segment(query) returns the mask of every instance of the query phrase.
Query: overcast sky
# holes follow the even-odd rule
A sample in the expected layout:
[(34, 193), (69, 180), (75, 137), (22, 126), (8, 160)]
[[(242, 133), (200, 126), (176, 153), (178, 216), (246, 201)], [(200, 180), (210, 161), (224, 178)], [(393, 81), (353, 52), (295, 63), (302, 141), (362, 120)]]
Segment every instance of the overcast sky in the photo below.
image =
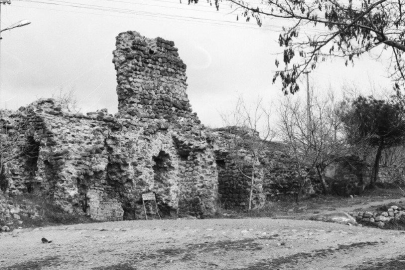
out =
[[(187, 64), (188, 94), (193, 110), (197, 112), (203, 123), (210, 126), (221, 126), (222, 122), (219, 113), (231, 110), (239, 96), (243, 96), (248, 102), (253, 102), (259, 95), (268, 103), (276, 104), (284, 97), (278, 84), (272, 84), (272, 78), (276, 69), (274, 63), (276, 54), (280, 52), (277, 41), (283, 22), (271, 20), (265, 22), (265, 26), (260, 28), (253, 22), (248, 23), (235, 20), (236, 16), (228, 6), (223, 5), (219, 12), (203, 1), (197, 5), (180, 4), (178, 0), (15, 0), (9, 5), (2, 5), (1, 20), (2, 28), (21, 20), (31, 20), (30, 25), (2, 33), (1, 50), (1, 75), (0, 108), (16, 109), (42, 97), (50, 97), (61, 89), (68, 91), (73, 89), (83, 112), (106, 108), (112, 113), (117, 112), (116, 80), (114, 67), (112, 63), (112, 52), (115, 46), (115, 38), (121, 31), (134, 30), (149, 38), (161, 37), (165, 39), (174, 41), (182, 60)], [(371, 94), (370, 89), (373, 84), (377, 88), (391, 88), (386, 71), (387, 66), (384, 62), (365, 59), (352, 67), (345, 67), (344, 62), (336, 61), (321, 64), (317, 70), (310, 75), (310, 82), (319, 92), (331, 87), (338, 94), (344, 84), (355, 85), (365, 94)], [(301, 91), (297, 96), (304, 98), (305, 91)]]

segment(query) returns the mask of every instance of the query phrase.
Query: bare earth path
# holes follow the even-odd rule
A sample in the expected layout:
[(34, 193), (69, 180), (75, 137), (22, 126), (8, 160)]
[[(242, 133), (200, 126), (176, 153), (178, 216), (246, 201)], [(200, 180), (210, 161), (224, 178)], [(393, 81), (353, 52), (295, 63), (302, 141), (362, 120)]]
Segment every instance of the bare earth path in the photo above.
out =
[[(345, 207), (340, 207), (337, 209), (336, 210), (344, 212), (349, 212), (354, 211), (357, 209), (361, 209), (366, 210), (370, 208), (374, 208), (381, 205), (386, 205), (392, 203), (401, 203), (405, 202), (405, 199), (403, 198), (401, 199), (386, 199), (377, 201), (367, 202), (361, 204), (357, 204)], [(324, 212), (329, 212), (327, 211), (321, 211)]]
[[(405, 254), (405, 233), (377, 229), (311, 221), (271, 219), (232, 219), (132, 221), (86, 224), (30, 230), (9, 234), (0, 234), (0, 269), (137, 269), (246, 269), (251, 270), (268, 269), (405, 269), (405, 263), (397, 259), (398, 268), (384, 268), (385, 259), (395, 258)], [(49, 244), (41, 244), (42, 236), (54, 241)], [(370, 268), (378, 263), (382, 263), (376, 268)]]
[(339, 210), (340, 211), (346, 212), (355, 211), (355, 210), (360, 208), (362, 209), (366, 209), (378, 206), (384, 204), (396, 203), (400, 203), (405, 201), (403, 197), (402, 199), (387, 199), (379, 201), (368, 202), (358, 205), (354, 205), (347, 207), (340, 207)]

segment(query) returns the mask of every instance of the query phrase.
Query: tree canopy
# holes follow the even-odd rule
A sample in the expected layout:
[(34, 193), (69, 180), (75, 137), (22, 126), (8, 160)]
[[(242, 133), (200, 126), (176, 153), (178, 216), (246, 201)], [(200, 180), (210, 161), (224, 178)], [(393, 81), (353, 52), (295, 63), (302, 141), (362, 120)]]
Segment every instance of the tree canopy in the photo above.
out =
[(395, 100), (378, 100), (373, 97), (367, 97), (359, 96), (358, 98), (352, 101), (351, 107), (349, 110), (342, 114), (342, 120), (344, 123), (349, 143), (354, 144), (360, 144), (364, 143), (370, 146), (377, 148), (373, 169), (371, 184), (372, 187), (377, 179), (382, 150), (386, 148), (396, 146), (402, 143), (405, 137), (405, 111), (403, 106)]
[[(281, 78), (283, 93), (294, 93), (299, 90), (298, 79), (303, 73), (308, 72), (316, 68), (320, 62), (331, 57), (344, 58), (346, 65), (362, 55), (378, 48), (382, 49), (378, 53), (389, 50), (392, 68), (389, 72), (397, 92), (405, 87), (405, 68), (404, 64), (405, 40), (405, 23), (404, 19), (405, 11), (405, 0), (349, 0), (344, 2), (337, 0), (262, 0), (259, 5), (240, 0), (207, 0), (219, 8), (221, 2), (229, 2), (240, 11), (237, 18), (241, 15), (247, 20), (255, 19), (258, 25), (262, 25), (264, 17), (283, 19), (289, 26), (284, 27), (279, 36), (279, 44), (283, 49), (282, 60), (276, 60), (275, 65), (282, 68), (274, 74), (273, 82)], [(315, 27), (315, 34), (309, 34), (309, 27)], [(199, 0), (189, 0), (188, 3), (197, 3)]]
[(348, 137), (348, 141), (353, 144), (365, 142), (372, 146), (379, 146), (382, 139), (385, 144), (391, 146), (396, 145), (401, 143), (405, 134), (405, 114), (404, 109), (401, 104), (394, 101), (378, 100), (371, 96), (367, 97), (360, 96), (352, 102), (351, 109), (342, 116), (342, 119), (345, 124), (346, 133)]

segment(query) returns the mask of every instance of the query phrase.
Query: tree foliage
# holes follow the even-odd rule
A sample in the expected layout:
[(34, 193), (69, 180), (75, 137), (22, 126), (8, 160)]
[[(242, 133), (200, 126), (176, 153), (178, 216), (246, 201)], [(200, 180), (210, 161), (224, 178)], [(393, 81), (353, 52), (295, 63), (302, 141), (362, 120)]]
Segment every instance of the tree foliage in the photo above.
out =
[(371, 183), (369, 184), (373, 187), (377, 179), (382, 150), (401, 144), (404, 140), (405, 132), (405, 110), (402, 104), (393, 99), (389, 100), (378, 100), (371, 96), (367, 97), (360, 96), (352, 101), (351, 108), (341, 116), (344, 123), (349, 144), (358, 144), (365, 143), (370, 146), (376, 148), (376, 155), (374, 161)]
[[(324, 189), (325, 194), (329, 192), (330, 188), (323, 177), (325, 168), (337, 159), (347, 155), (349, 151), (342, 135), (342, 123), (338, 116), (337, 103), (332, 93), (331, 93), (328, 98), (322, 99), (314, 97), (310, 98), (310, 110), (308, 104), (304, 104), (298, 99), (293, 100), (291, 97), (287, 97), (280, 106), (279, 111), (279, 135), (287, 147), (288, 154), (293, 158), (297, 172), (301, 179), (301, 189), (305, 186), (309, 176), (303, 173), (305, 167), (316, 173)], [(299, 191), (297, 196), (301, 195)]]
[(70, 89), (71, 90), (66, 90), (62, 88), (58, 88), (60, 89), (56, 92), (52, 94), (52, 98), (53, 98), (58, 102), (59, 102), (63, 109), (69, 112), (72, 112), (77, 113), (81, 110), (78, 107), (78, 102), (76, 97), (74, 88)]
[(405, 134), (404, 108), (398, 103), (392, 100), (388, 101), (384, 100), (378, 100), (371, 96), (367, 97), (359, 96), (357, 99), (353, 100), (350, 110), (342, 115), (342, 119), (345, 124), (345, 127), (349, 143), (354, 144), (365, 141), (370, 145), (375, 147), (380, 145), (382, 139), (387, 146), (395, 146), (402, 142)]
[[(283, 20), (285, 26), (279, 36), (279, 46), (283, 48), (282, 60), (277, 59), (275, 63), (277, 67), (281, 64), (285, 67), (275, 72), (273, 80), (281, 79), (283, 93), (294, 93), (299, 90), (298, 79), (303, 73), (308, 72), (316, 68), (320, 62), (332, 57), (344, 58), (347, 65), (363, 54), (380, 47), (382, 51), (388, 50), (391, 54), (391, 67), (390, 74), (395, 83), (395, 88), (399, 90), (404, 87), (405, 82), (404, 65), (405, 39), (405, 23), (404, 16), (405, 0), (350, 0), (346, 2), (335, 0), (262, 0), (260, 4), (252, 4), (247, 1), (237, 0), (212, 0), (207, 1), (219, 8), (219, 2), (229, 2), (241, 12), (237, 16), (242, 15), (246, 20), (255, 19), (258, 25), (261, 26), (265, 17), (275, 18)], [(197, 3), (199, 0), (189, 0), (189, 3)], [(310, 34), (311, 27), (315, 34)]]

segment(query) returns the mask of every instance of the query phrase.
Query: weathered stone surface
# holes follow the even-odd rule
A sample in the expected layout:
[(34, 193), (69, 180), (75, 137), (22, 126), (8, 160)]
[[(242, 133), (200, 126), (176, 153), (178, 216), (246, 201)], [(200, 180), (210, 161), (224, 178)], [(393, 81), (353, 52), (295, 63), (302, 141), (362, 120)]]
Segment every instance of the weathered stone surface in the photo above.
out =
[[(18, 112), (8, 114), (7, 121), (3, 126), (14, 127), (21, 135), (21, 142), (19, 146), (32, 148), (32, 154), (23, 156), (9, 163), (7, 172), (1, 174), (7, 184), (2, 190), (9, 194), (36, 193), (51, 199), (66, 211), (86, 214), (97, 220), (115, 220), (144, 218), (141, 194), (154, 191), (161, 215), (191, 214), (197, 216), (214, 215), (217, 205), (217, 172), (213, 147), (207, 140), (206, 132), (196, 115), (192, 113), (186, 92), (186, 67), (179, 57), (173, 42), (159, 38), (147, 39), (134, 32), (126, 32), (118, 35), (113, 62), (117, 71), (119, 111), (114, 117), (104, 109), (86, 115), (66, 112), (54, 99), (41, 99), (26, 107), (20, 108)], [(8, 129), (4, 136), (10, 135)]]
[[(296, 192), (294, 186), (300, 187), (300, 179), (291, 158), (280, 150), (280, 144), (268, 144), (259, 159), (251, 166), (237, 167), (227, 148), (233, 141), (226, 129), (209, 130), (202, 125), (196, 114), (192, 112), (186, 91), (186, 66), (181, 60), (173, 42), (161, 38), (149, 39), (132, 30), (118, 35), (113, 61), (117, 74), (118, 113), (113, 116), (105, 109), (85, 114), (67, 112), (63, 105), (52, 99), (41, 99), (15, 112), (2, 111), (0, 115), (0, 140), (14, 146), (6, 154), (21, 153), (5, 165), (0, 174), (0, 190), (11, 196), (28, 193), (51, 200), (67, 212), (89, 216), (97, 220), (143, 219), (146, 211), (148, 215), (156, 215), (156, 208), (148, 201), (143, 205), (142, 195), (151, 192), (155, 194), (160, 216), (190, 216), (201, 217), (214, 215), (218, 207), (247, 209), (252, 189), (252, 208), (261, 208), (267, 199)], [(12, 215), (23, 216), (26, 212), (18, 212), (18, 206), (8, 207), (0, 202), (0, 218), (10, 219)], [(306, 193), (316, 192), (320, 187), (313, 181), (307, 181)], [(243, 148), (237, 153), (249, 163), (253, 157)], [(300, 175), (310, 178), (308, 170), (304, 168)], [(252, 137), (259, 140), (257, 132), (252, 132)], [(254, 175), (253, 183), (246, 175)]]
[[(252, 209), (259, 208), (265, 204), (266, 197), (263, 191), (264, 171), (264, 166), (260, 162), (256, 162), (252, 159), (248, 150), (244, 148), (235, 149), (235, 137), (243, 130), (236, 127), (226, 127), (224, 128), (212, 129), (210, 135), (211, 139), (215, 144), (215, 150), (216, 162), (218, 173), (218, 191), (220, 198), (221, 206), (227, 209), (239, 208), (240, 209), (246, 209), (249, 203), (251, 188), (252, 190)], [(245, 161), (238, 164), (234, 156), (238, 156), (238, 159)], [(251, 178), (253, 172), (254, 178), (253, 184)], [(256, 133), (254, 136), (258, 136)]]

